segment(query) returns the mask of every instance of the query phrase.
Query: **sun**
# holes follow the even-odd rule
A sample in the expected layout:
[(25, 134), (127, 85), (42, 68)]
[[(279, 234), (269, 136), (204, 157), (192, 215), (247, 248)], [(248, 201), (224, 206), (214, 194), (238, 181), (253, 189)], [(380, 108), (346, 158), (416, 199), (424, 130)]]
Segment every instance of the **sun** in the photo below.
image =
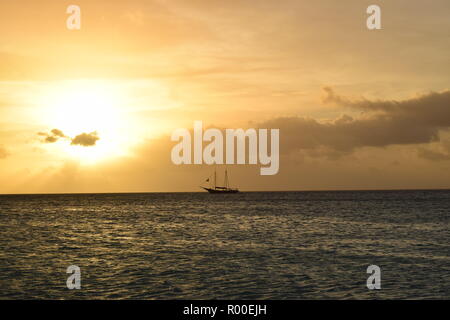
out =
[[(58, 145), (71, 157), (75, 158), (84, 163), (94, 163), (126, 153), (123, 134), (126, 124), (121, 109), (123, 98), (120, 91), (120, 87), (114, 84), (88, 80), (80, 80), (76, 81), (67, 81), (54, 87), (48, 95), (48, 113), (47, 118), (52, 129), (56, 128), (62, 131), (68, 138)], [(83, 133), (88, 134), (95, 133), (99, 138), (95, 145), (89, 146), (72, 145), (69, 140)]]
[(111, 131), (117, 128), (119, 119), (116, 101), (114, 98), (114, 92), (107, 92), (106, 88), (96, 87), (79, 86), (75, 88), (69, 88), (67, 91), (61, 92), (54, 106), (55, 117), (54, 121), (68, 133), (75, 134), (83, 132), (98, 131)]

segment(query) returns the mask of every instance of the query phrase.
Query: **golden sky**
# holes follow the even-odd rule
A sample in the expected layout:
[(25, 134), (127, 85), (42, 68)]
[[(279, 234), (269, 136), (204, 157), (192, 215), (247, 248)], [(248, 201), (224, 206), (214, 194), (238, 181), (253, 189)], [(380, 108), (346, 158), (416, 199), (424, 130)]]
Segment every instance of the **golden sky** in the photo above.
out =
[[(191, 128), (195, 120), (202, 120), (207, 127), (228, 128), (280, 128), (280, 172), (273, 176), (259, 176), (259, 165), (230, 166), (232, 184), (243, 190), (300, 190), (410, 188), (450, 188), (450, 36), (450, 1), (386, 0), (309, 1), (297, 0), (132, 0), (128, 1), (92, 0), (53, 1), (55, 0), (0, 1), (0, 193), (195, 191), (214, 168), (206, 165), (173, 165), (170, 160), (171, 134), (178, 127)], [(382, 30), (368, 30), (366, 26), (366, 7), (377, 3), (382, 9)], [(68, 30), (66, 9), (71, 3), (81, 7), (81, 30)]]

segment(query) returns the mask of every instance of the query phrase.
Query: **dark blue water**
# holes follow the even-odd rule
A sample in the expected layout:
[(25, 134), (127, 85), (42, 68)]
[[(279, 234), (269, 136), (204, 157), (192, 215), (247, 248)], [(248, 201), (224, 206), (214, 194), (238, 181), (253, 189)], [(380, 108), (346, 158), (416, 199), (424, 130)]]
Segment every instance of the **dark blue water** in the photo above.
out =
[[(246, 193), (225, 195), (212, 195), (205, 193), (103, 194), (68, 195), (0, 195), (0, 298), (47, 299), (192, 299), (359, 299), (450, 298), (450, 191), (287, 192)], [(81, 290), (68, 290), (66, 286), (66, 268), (74, 264), (81, 268)], [(373, 263), (381, 268), (381, 290), (368, 291), (366, 268)]]

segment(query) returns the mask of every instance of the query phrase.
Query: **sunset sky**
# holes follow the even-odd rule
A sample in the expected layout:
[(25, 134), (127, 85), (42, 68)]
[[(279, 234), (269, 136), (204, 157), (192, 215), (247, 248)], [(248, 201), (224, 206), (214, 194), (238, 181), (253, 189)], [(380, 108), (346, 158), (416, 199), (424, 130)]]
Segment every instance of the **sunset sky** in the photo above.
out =
[[(202, 120), (205, 126), (219, 128), (280, 128), (280, 172), (273, 176), (259, 176), (260, 165), (229, 166), (231, 184), (243, 190), (285, 190), (450, 188), (450, 2), (446, 0), (350, 0), (346, 1), (326, 0), (311, 1), (295, 0), (140, 0), (118, 1), (107, 0), (39, 1), (0, 1), (0, 193), (126, 192), (201, 191), (198, 187), (214, 170), (213, 165), (172, 165), (170, 152), (175, 143), (169, 140), (171, 133), (179, 127), (192, 128), (194, 120)], [(382, 30), (368, 30), (366, 26), (366, 7), (377, 3), (382, 9)], [(81, 30), (68, 30), (66, 8), (73, 3), (81, 8)]]

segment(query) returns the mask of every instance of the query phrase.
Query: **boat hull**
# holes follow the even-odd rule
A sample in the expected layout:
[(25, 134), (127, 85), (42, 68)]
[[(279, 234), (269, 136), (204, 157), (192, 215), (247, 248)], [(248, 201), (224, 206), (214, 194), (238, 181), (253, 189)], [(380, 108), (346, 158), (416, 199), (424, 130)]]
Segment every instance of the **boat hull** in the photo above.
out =
[(204, 187), (202, 188), (210, 193), (215, 194), (224, 194), (235, 193), (239, 193), (239, 190), (237, 189), (218, 189), (206, 188)]

